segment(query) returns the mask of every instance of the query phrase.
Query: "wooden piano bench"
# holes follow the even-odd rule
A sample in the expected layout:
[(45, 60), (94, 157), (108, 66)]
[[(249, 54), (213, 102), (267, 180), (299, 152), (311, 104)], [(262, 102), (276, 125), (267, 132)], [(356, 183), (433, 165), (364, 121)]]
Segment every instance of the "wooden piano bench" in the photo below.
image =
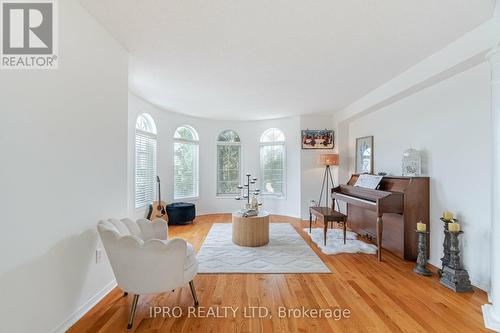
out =
[(312, 227), (312, 216), (314, 215), (318, 220), (324, 224), (323, 229), (324, 227), (324, 245), (326, 246), (327, 231), (328, 227), (328, 222), (334, 222), (342, 224), (343, 232), (343, 236), (344, 244), (346, 244), (347, 216), (329, 207), (310, 207), (310, 234)]

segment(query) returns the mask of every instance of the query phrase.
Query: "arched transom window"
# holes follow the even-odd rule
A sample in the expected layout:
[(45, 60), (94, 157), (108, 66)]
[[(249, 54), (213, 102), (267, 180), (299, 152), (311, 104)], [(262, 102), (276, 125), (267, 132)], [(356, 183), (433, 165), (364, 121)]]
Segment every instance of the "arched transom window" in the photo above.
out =
[(285, 171), (286, 167), (285, 160), (285, 137), (282, 131), (276, 128), (270, 128), (261, 135), (260, 144), (260, 169), (261, 193), (280, 197), (285, 195)]
[(239, 194), (238, 187), (240, 182), (241, 162), (241, 145), (240, 138), (236, 132), (232, 130), (224, 130), (219, 135), (217, 139), (217, 196), (234, 195)]
[(195, 129), (188, 125), (184, 125), (177, 128), (174, 134), (174, 199), (180, 199), (197, 198), (199, 195), (199, 140), (198, 135)]

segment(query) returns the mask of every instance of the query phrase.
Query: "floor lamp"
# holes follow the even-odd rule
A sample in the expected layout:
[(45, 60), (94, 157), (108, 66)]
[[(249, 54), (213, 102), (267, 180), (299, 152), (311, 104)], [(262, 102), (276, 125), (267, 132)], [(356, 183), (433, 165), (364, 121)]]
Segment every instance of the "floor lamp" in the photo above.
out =
[(331, 188), (334, 188), (334, 181), (331, 172), (330, 166), (339, 166), (339, 154), (320, 154), (320, 164), (325, 166), (324, 176), (322, 184), (320, 197), (317, 205), (321, 207), (321, 202), (323, 197), (323, 193), (325, 193), (325, 207), (329, 207), (329, 187), (331, 184)]

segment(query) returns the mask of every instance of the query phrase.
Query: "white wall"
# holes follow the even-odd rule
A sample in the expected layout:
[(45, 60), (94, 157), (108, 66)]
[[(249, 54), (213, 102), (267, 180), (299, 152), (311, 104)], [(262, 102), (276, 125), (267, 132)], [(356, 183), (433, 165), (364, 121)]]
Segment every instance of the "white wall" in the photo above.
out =
[(463, 260), (474, 285), (486, 290), (489, 285), (489, 237), (491, 202), (490, 184), (491, 178), (491, 150), (492, 134), (490, 126), (490, 69), (488, 64), (484, 63), (388, 106), (351, 121), (348, 125), (348, 141), (342, 142), (343, 151), (349, 152), (349, 173), (354, 171), (355, 138), (370, 135), (374, 135), (374, 166), (375, 172), (383, 171), (400, 176), (402, 152), (410, 147), (422, 150), (425, 156), (425, 174), (431, 177), (431, 222), (430, 261), (434, 266), (439, 266), (442, 255), (443, 227), (439, 218), (444, 210), (450, 210), (456, 213), (465, 233), (462, 238)]
[(137, 217), (146, 215), (145, 209), (136, 211), (133, 204), (134, 192), (134, 142), (135, 120), (139, 114), (145, 112), (150, 114), (155, 120), (158, 130), (158, 173), (162, 181), (162, 197), (168, 202), (173, 201), (173, 135), (176, 128), (181, 125), (188, 124), (195, 128), (199, 135), (200, 141), (200, 190), (199, 199), (195, 201), (198, 214), (225, 213), (241, 209), (242, 203), (231, 198), (221, 198), (216, 196), (216, 140), (219, 133), (226, 129), (233, 129), (239, 134), (242, 144), (242, 173), (250, 173), (259, 177), (259, 143), (260, 135), (267, 129), (273, 127), (279, 128), (284, 132), (286, 139), (286, 197), (281, 199), (263, 197), (263, 209), (272, 213), (300, 217), (300, 165), (301, 161), (300, 142), (300, 117), (295, 117), (261, 121), (220, 121), (197, 118), (163, 110), (131, 94), (129, 98), (129, 205), (130, 209), (129, 214)]
[[(337, 131), (334, 131), (334, 149), (324, 150), (301, 150), (301, 187), (300, 191), (302, 196), (301, 201), (301, 215), (302, 219), (309, 220), (309, 204), (311, 200), (319, 201), (321, 188), (325, 170), (324, 166), (319, 165), (319, 158), (320, 154), (329, 153), (336, 153), (338, 149)], [(310, 129), (333, 129), (333, 116), (310, 115), (300, 116), (300, 122), (301, 130)], [(337, 167), (332, 165), (331, 170), (335, 186), (338, 186)], [(324, 203), (325, 191), (323, 191), (323, 195), (322, 202)], [(330, 201), (330, 195), (328, 200)]]
[(95, 226), (100, 218), (126, 215), (127, 152), (125, 143), (127, 139), (127, 55), (122, 49), (75, 0), (59, 1), (59, 56), (59, 69), (46, 71), (0, 71), (0, 150), (2, 154), (0, 165), (0, 222), (2, 226), (0, 246), (0, 332), (49, 332), (55, 329), (62, 331), (78, 316), (71, 317), (78, 310), (93, 302), (102, 290), (113, 286), (114, 277), (105, 256), (99, 264), (95, 264), (95, 249), (100, 246)]

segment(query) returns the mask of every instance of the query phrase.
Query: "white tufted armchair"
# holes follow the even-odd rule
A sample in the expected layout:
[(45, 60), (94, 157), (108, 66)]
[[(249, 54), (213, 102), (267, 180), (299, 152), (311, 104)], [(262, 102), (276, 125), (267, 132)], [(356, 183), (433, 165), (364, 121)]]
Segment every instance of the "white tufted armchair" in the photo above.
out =
[(146, 219), (140, 219), (135, 222), (129, 218), (120, 220), (114, 219), (99, 222), (97, 227), (117, 281), (118, 286), (128, 293), (133, 293), (134, 297), (127, 328), (132, 328), (139, 295), (161, 293), (179, 288), (189, 282), (195, 306), (198, 305), (193, 279), (198, 270), (198, 262), (192, 245), (182, 239), (176, 238), (168, 240), (168, 227), (165, 221), (158, 219), (152, 222)]

